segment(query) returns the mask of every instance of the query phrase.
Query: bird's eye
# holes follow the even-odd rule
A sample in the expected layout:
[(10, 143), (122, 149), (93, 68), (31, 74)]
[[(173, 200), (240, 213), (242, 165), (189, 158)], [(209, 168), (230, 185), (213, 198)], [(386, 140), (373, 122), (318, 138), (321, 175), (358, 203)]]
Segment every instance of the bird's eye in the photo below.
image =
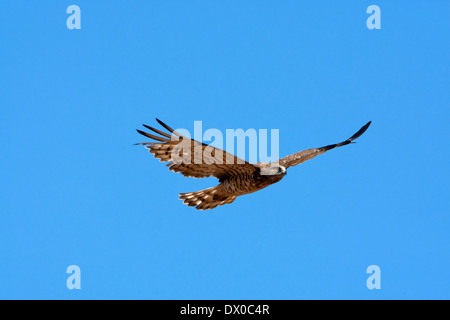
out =
[(281, 170), (280, 169), (279, 167), (274, 167), (274, 169), (273, 169), (275, 173), (277, 173)]

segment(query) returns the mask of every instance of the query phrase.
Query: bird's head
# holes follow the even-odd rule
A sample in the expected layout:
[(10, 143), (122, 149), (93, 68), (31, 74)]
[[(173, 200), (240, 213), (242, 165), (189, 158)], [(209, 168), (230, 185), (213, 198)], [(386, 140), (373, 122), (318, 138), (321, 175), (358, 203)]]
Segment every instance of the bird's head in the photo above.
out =
[(285, 175), (287, 172), (285, 167), (280, 165), (273, 165), (269, 166), (260, 168), (260, 173), (261, 175), (272, 176), (276, 176)]

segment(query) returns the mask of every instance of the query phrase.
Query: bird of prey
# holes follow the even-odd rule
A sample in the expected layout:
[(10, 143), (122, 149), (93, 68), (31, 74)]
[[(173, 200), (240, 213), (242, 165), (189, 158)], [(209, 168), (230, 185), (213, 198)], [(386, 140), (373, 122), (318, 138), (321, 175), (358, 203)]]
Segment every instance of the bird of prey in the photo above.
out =
[[(152, 134), (137, 130), (141, 134), (155, 141), (136, 144), (143, 145), (157, 158), (162, 162), (168, 162), (169, 170), (180, 173), (187, 177), (201, 178), (206, 177), (215, 177), (219, 179), (219, 184), (214, 187), (194, 192), (179, 194), (179, 198), (186, 204), (199, 210), (212, 209), (225, 204), (230, 204), (239, 196), (255, 192), (280, 181), (286, 174), (288, 168), (302, 163), (324, 153), (329, 150), (349, 144), (363, 134), (370, 125), (370, 121), (351, 137), (340, 143), (304, 150), (282, 158), (273, 163), (260, 163), (252, 164), (225, 151), (183, 136), (161, 121), (156, 119), (160, 125), (170, 132), (168, 133), (143, 124), (148, 129), (160, 135)], [(176, 148), (181, 141), (188, 150), (188, 161), (175, 160), (173, 155), (179, 152)], [(202, 156), (202, 161), (195, 161), (200, 152)], [(224, 161), (217, 162), (217, 156)]]

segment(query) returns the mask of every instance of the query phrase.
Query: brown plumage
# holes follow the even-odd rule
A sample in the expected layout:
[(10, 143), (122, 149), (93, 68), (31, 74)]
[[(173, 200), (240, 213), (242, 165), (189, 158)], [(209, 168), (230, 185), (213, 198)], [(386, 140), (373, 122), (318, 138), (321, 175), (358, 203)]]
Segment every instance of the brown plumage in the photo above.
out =
[(169, 170), (180, 173), (187, 177), (201, 178), (206, 177), (215, 177), (219, 179), (219, 184), (214, 187), (190, 193), (180, 193), (180, 199), (189, 206), (193, 206), (200, 210), (212, 209), (221, 205), (232, 203), (238, 196), (255, 192), (279, 181), (285, 176), (287, 168), (297, 165), (331, 149), (349, 144), (365, 132), (372, 122), (369, 122), (350, 138), (340, 143), (330, 145), (323, 147), (304, 150), (280, 159), (274, 163), (260, 163), (252, 164), (225, 151), (183, 136), (162, 122), (156, 119), (169, 133), (144, 125), (148, 129), (160, 135), (159, 136), (138, 130), (139, 133), (158, 142), (137, 143), (140, 145), (145, 145), (154, 156), (162, 162), (168, 162)]

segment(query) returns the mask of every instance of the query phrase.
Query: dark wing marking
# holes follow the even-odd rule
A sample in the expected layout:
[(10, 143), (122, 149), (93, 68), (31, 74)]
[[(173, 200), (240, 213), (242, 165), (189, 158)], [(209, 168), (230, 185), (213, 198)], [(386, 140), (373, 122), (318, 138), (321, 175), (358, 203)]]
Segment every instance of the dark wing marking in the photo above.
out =
[[(250, 174), (256, 171), (257, 167), (225, 151), (183, 136), (168, 126), (160, 120), (156, 119), (170, 134), (146, 125), (144, 127), (160, 135), (158, 136), (139, 130), (137, 132), (158, 142), (138, 143), (140, 145), (145, 145), (154, 156), (162, 162), (168, 162), (169, 170), (182, 173), (184, 176), (200, 178), (213, 176), (219, 178), (232, 175)], [(182, 157), (184, 151), (184, 159)], [(179, 147), (184, 147), (184, 150)]]
[(349, 144), (354, 140), (361, 136), (367, 129), (370, 125), (372, 121), (370, 121), (365, 125), (357, 132), (353, 136), (346, 140), (340, 143), (330, 145), (318, 148), (309, 149), (305, 150), (299, 152), (285, 157), (278, 160), (278, 163), (286, 168), (294, 166), (302, 163), (313, 158), (318, 155), (322, 154), (329, 150)]

